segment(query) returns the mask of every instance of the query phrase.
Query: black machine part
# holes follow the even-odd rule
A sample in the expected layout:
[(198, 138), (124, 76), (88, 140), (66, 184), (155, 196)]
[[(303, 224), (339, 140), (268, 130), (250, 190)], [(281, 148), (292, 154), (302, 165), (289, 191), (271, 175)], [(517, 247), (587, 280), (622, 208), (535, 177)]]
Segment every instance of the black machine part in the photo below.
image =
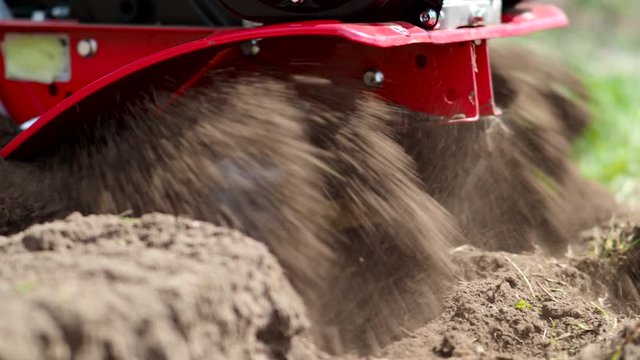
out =
[(402, 20), (417, 20), (420, 13), (427, 9), (440, 10), (443, 0), (114, 0), (70, 0), (71, 13), (74, 17), (86, 22), (113, 23), (175, 23), (216, 26), (228, 26), (238, 24), (240, 18), (260, 22), (269, 23), (310, 19), (331, 19), (373, 21)]
[(428, 9), (432, 9), (439, 12), (442, 5), (443, 0), (219, 0), (223, 5), (242, 18), (262, 22), (275, 22), (308, 19), (333, 19), (371, 21), (404, 20), (417, 20), (420, 13)]
[[(59, 14), (65, 14), (64, 18), (76, 19), (86, 23), (139, 24), (189, 25), (198, 26), (237, 26), (241, 24), (241, 20), (235, 16), (217, 1), (203, 0), (4, 0), (16, 18), (31, 18), (35, 12), (45, 13), (48, 18), (60, 18)], [(67, 11), (55, 11), (62, 8)]]
[[(445, 0), (5, 0), (15, 17), (29, 17), (37, 11), (46, 13), (50, 17), (56, 17), (56, 13), (65, 13), (71, 18), (90, 23), (166, 24), (173, 25), (235, 26), (242, 24), (240, 18), (261, 22), (269, 23), (310, 19), (338, 19), (348, 21), (381, 21), (404, 20), (415, 22), (420, 13), (428, 9), (438, 12)], [(505, 10), (524, 0), (502, 0)], [(56, 12), (52, 9), (66, 7), (68, 12)]]
[(190, 0), (119, 0), (115, 1), (93, 0), (70, 0), (71, 13), (73, 17), (85, 22), (106, 23), (140, 23), (147, 24), (151, 23), (185, 25), (232, 26), (240, 24), (240, 19), (234, 16), (220, 4), (216, 1)]
[(8, 5), (18, 17), (30, 17), (34, 11), (45, 11), (51, 18), (55, 7), (68, 7), (69, 17), (90, 23), (166, 24), (187, 25), (231, 26), (240, 24), (242, 19), (268, 23), (309, 19), (333, 19), (371, 21), (398, 20), (408, 19), (408, 13), (413, 17), (428, 8), (438, 9), (443, 0), (7, 0)]

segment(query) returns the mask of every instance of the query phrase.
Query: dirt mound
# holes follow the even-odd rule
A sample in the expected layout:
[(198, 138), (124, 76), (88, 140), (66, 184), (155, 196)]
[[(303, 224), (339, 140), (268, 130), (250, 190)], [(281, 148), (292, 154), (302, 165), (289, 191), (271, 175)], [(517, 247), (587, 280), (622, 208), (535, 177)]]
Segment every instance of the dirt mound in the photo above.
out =
[(593, 344), (585, 348), (580, 354), (580, 360), (632, 360), (640, 358), (640, 322), (636, 321), (629, 321), (623, 328), (616, 337), (606, 344)]
[(640, 313), (640, 274), (638, 270), (640, 262), (640, 215), (628, 214), (612, 219), (601, 226), (582, 232), (581, 241), (574, 244), (574, 252), (583, 256), (573, 260), (573, 265), (585, 272), (590, 273), (603, 289), (609, 293), (611, 297), (610, 301), (619, 313)]
[(583, 350), (580, 355), (580, 360), (595, 360), (608, 359), (627, 360), (640, 358), (640, 324), (637, 320), (640, 309), (640, 277), (638, 270), (640, 262), (640, 214), (626, 214), (603, 225), (584, 232), (577, 247), (577, 251), (590, 256), (574, 260), (575, 266), (590, 274), (593, 278), (610, 296), (612, 307), (619, 313), (627, 315), (627, 320), (621, 330), (609, 340), (590, 345)]
[(601, 304), (598, 299), (604, 294), (596, 292), (589, 275), (567, 264), (539, 255), (515, 255), (501, 252), (491, 253), (468, 247), (456, 249), (452, 256), (453, 261), (460, 265), (459, 282), (453, 292), (447, 297), (444, 314), (421, 329), (385, 349), (381, 356), (392, 359), (459, 358), (516, 359), (561, 358), (565, 356), (575, 356), (588, 344), (601, 340), (618, 326), (615, 317), (609, 314), (605, 304)]
[(238, 233), (204, 223), (163, 215), (148, 215), (138, 219), (124, 219), (112, 216), (93, 216), (86, 218), (74, 214), (66, 220), (32, 227), (23, 233), (7, 238), (0, 238), (0, 319), (0, 359), (131, 359), (280, 359), (288, 355), (292, 340), (308, 328), (304, 306), (284, 275), (278, 263), (263, 245)]
[[(68, 220), (34, 226), (20, 234), (0, 239), (0, 317), (0, 357), (22, 359), (65, 359), (73, 356), (91, 358), (173, 358), (330, 359), (335, 358), (318, 351), (304, 335), (309, 326), (301, 299), (289, 284), (275, 259), (264, 246), (235, 232), (204, 223), (165, 215), (148, 215), (141, 218), (72, 215)], [(624, 352), (629, 360), (636, 345), (636, 327), (619, 328), (617, 314), (605, 299), (608, 289), (599, 283), (601, 279), (572, 265), (583, 261), (550, 259), (540, 253), (519, 255), (501, 252), (488, 252), (465, 245), (452, 251), (448, 259), (459, 268), (455, 274), (458, 281), (446, 295), (443, 314), (414, 332), (407, 332), (403, 339), (384, 348), (374, 359), (478, 359), (556, 358), (566, 356), (587, 359), (609, 359), (615, 352)], [(353, 355), (334, 359), (356, 360), (361, 358)]]
[(432, 359), (445, 358), (468, 359), (522, 359), (577, 358), (585, 360), (636, 359), (640, 356), (640, 327), (637, 322), (638, 306), (638, 246), (640, 223), (638, 215), (628, 214), (582, 233), (579, 241), (574, 242), (571, 258), (552, 259), (539, 252), (531, 254), (514, 254), (479, 250), (469, 246), (460, 247), (452, 252), (451, 259), (458, 267), (457, 275), (458, 282), (445, 300), (445, 310), (440, 317), (383, 350), (378, 356), (389, 359)]

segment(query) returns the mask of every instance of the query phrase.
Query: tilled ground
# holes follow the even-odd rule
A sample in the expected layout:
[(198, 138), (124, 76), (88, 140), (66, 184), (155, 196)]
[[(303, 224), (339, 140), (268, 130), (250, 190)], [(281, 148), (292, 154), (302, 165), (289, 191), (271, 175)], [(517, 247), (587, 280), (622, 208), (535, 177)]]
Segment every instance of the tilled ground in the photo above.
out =
[(561, 261), (536, 254), (522, 255), (486, 252), (464, 246), (454, 252), (452, 259), (461, 265), (459, 282), (446, 299), (445, 312), (436, 320), (384, 350), (382, 354), (391, 359), (453, 358), (468, 359), (484, 358), (491, 359), (525, 359), (570, 358), (577, 357), (585, 346), (602, 341), (615, 335), (619, 328), (619, 316), (611, 310), (607, 301), (607, 292), (586, 273), (579, 270), (569, 261)]
[(291, 340), (308, 326), (302, 302), (285, 278), (278, 263), (263, 245), (234, 232), (207, 224), (161, 215), (150, 215), (137, 220), (106, 216), (85, 218), (74, 214), (66, 220), (44, 225), (37, 225), (18, 235), (0, 239), (0, 295), (2, 306), (0, 310), (0, 359), (166, 359), (279, 358), (288, 352)]
[[(583, 106), (586, 96), (575, 79), (550, 61), (532, 58), (531, 52), (497, 48), (494, 53), (496, 100), (505, 114), (464, 126), (434, 127), (423, 117), (391, 106), (365, 92), (324, 86), (285, 77), (215, 73), (217, 88), (199, 92), (163, 114), (136, 109), (126, 118), (127, 130), (106, 127), (106, 135), (89, 136), (79, 148), (72, 144), (37, 163), (0, 162), (0, 235), (0, 284), (0, 359), (160, 359), (164, 358), (295, 359), (332, 358), (312, 345), (354, 360), (360, 356), (342, 354), (353, 349), (385, 359), (474, 358), (634, 358), (637, 325), (621, 326), (636, 313), (638, 220), (609, 223), (579, 239), (578, 232), (610, 218), (619, 209), (608, 193), (580, 177), (569, 159), (570, 144), (590, 119)], [(242, 230), (259, 242), (212, 223)], [(129, 215), (79, 216), (75, 212)], [(155, 213), (185, 214), (200, 221)]]
[(502, 252), (486, 252), (464, 245), (451, 253), (451, 260), (459, 266), (457, 276), (459, 281), (446, 297), (444, 313), (440, 317), (383, 350), (380, 354), (389, 359), (417, 359), (440, 358), (473, 359), (560, 359), (573, 358), (586, 360), (605, 359), (640, 359), (640, 323), (638, 319), (638, 243), (640, 239), (640, 221), (638, 216), (628, 216), (584, 232), (573, 248), (575, 253), (559, 260), (537, 253), (515, 255)]
[[(263, 245), (238, 233), (209, 224), (166, 215), (154, 214), (135, 219), (112, 216), (82, 216), (75, 214), (64, 220), (35, 226), (19, 234), (0, 239), (0, 359), (129, 359), (218, 359), (328, 359), (333, 358), (315, 349), (307, 337), (309, 328), (305, 307), (275, 259)], [(634, 318), (615, 295), (613, 284), (623, 278), (613, 262), (591, 254), (560, 260), (537, 253), (515, 255), (510, 253), (482, 251), (470, 246), (463, 246), (451, 251), (450, 259), (458, 267), (456, 283), (444, 298), (444, 313), (421, 328), (377, 352), (376, 359), (427, 359), (431, 358), (488, 359), (561, 358), (608, 359), (617, 354), (626, 354), (626, 359), (637, 359), (639, 326), (628, 322)], [(582, 236), (592, 244), (610, 238), (610, 231), (599, 228)], [(622, 221), (620, 226), (629, 231), (638, 231), (640, 224)], [(343, 359), (359, 359), (354, 354)]]

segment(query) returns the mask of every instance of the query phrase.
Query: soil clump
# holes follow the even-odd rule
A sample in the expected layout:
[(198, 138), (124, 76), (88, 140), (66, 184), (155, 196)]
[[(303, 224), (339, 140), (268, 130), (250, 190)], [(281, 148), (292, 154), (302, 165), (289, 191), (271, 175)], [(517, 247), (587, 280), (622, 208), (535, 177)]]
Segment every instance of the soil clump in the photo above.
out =
[(279, 264), (263, 245), (236, 232), (200, 222), (164, 215), (146, 215), (140, 219), (109, 216), (84, 217), (73, 215), (65, 220), (31, 227), (25, 232), (0, 240), (0, 297), (3, 305), (0, 309), (0, 357), (4, 359), (64, 359), (75, 358), (98, 359), (212, 359), (281, 359), (287, 356), (293, 339), (307, 329), (309, 325), (303, 303), (286, 278)]

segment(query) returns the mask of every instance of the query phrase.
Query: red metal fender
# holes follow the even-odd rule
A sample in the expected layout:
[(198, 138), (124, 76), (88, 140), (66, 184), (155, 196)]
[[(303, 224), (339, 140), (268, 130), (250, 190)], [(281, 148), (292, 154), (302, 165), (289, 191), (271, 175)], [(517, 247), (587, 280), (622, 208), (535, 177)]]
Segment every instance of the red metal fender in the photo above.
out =
[[(334, 21), (305, 22), (261, 27), (250, 29), (219, 31), (203, 38), (157, 52), (104, 74), (82, 88), (47, 111), (31, 126), (0, 151), (0, 156), (12, 159), (27, 159), (47, 152), (51, 146), (76, 133), (80, 127), (105, 115), (105, 109), (112, 110), (126, 104), (126, 99), (140, 96), (150, 89), (160, 89), (180, 93), (210, 69), (230, 65), (244, 56), (238, 44), (260, 38), (260, 58), (289, 67), (293, 73), (310, 73), (361, 78), (368, 70), (378, 70), (385, 74), (384, 85), (373, 90), (389, 100), (419, 111), (449, 119), (471, 121), (481, 115), (494, 113), (488, 58), (485, 39), (522, 35), (541, 30), (564, 26), (569, 22), (561, 10), (553, 6), (529, 5), (528, 10), (507, 18), (503, 24), (494, 26), (448, 30), (428, 31), (406, 23), (364, 24), (347, 24)], [(41, 30), (67, 32), (74, 32), (74, 27), (67, 24), (43, 24)], [(296, 64), (290, 60), (301, 57), (314, 60)], [(113, 31), (114, 27), (93, 26), (93, 30)], [(5, 26), (19, 26), (14, 22), (0, 25), (0, 30)], [(303, 64), (314, 63), (313, 69)], [(336, 64), (351, 64), (344, 67)], [(156, 28), (145, 28), (152, 32)]]
[[(220, 32), (225, 29), (199, 28), (99, 26), (82, 24), (71, 22), (35, 22), (34, 21), (0, 21), (0, 40), (3, 44), (3, 56), (0, 56), (0, 97), (12, 119), (19, 124), (41, 115), (83, 87), (104, 76), (126, 65), (164, 50)], [(6, 44), (8, 37), (17, 35), (28, 36), (46, 36), (66, 43), (68, 57), (71, 72), (68, 79), (46, 83), (30, 81), (23, 79), (11, 79), (7, 71), (7, 53)], [(77, 49), (83, 41), (95, 41), (97, 52), (90, 56), (82, 56)], [(32, 55), (35, 49), (26, 56)]]

